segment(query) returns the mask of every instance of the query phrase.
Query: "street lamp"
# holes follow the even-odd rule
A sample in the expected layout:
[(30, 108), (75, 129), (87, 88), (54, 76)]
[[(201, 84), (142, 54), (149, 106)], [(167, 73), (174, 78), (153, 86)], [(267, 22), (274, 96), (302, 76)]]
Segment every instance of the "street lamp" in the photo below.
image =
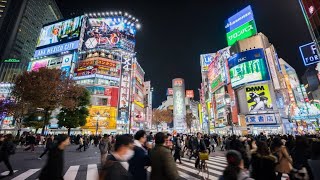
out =
[(96, 137), (98, 133), (98, 129), (99, 125), (98, 122), (100, 117), (100, 113), (98, 111), (96, 115), (97, 116), (96, 127)]
[(228, 124), (230, 124), (231, 125), (232, 135), (234, 135), (234, 129), (232, 120), (232, 116), (231, 103), (231, 98), (229, 94), (227, 93), (225, 93), (224, 98), (226, 104), (227, 110), (227, 120)]

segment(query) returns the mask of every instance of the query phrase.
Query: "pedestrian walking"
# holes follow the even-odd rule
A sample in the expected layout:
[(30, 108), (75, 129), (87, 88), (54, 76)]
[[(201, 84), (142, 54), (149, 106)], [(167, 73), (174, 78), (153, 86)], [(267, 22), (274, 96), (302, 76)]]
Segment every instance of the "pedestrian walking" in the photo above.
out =
[(165, 146), (166, 135), (162, 132), (158, 132), (155, 136), (155, 147), (151, 150), (150, 154), (151, 162), (151, 173), (150, 180), (175, 180), (179, 179), (177, 168), (169, 149)]
[(111, 144), (109, 140), (109, 138), (107, 134), (105, 134), (103, 138), (100, 140), (99, 147), (100, 152), (101, 156), (101, 163), (102, 165), (106, 162), (108, 153), (109, 151), (109, 147), (110, 149)]
[(181, 144), (182, 142), (179, 134), (177, 134), (176, 138), (175, 136), (174, 145), (174, 159), (175, 163), (177, 159), (178, 161), (179, 159), (179, 163), (182, 164), (181, 159), (181, 154), (182, 146)]
[(148, 155), (148, 152), (145, 146), (145, 144), (147, 140), (147, 135), (145, 131), (143, 130), (138, 130), (134, 136), (134, 155), (129, 161), (129, 171), (132, 175), (132, 180), (147, 180), (147, 174), (146, 167), (151, 165), (150, 159)]
[(46, 141), (45, 149), (44, 152), (40, 155), (38, 159), (41, 160), (42, 158), (49, 150), (50, 149), (53, 147), (53, 138), (54, 140), (53, 136), (49, 136)]
[(128, 170), (129, 168), (128, 160), (131, 159), (134, 154), (133, 147), (133, 140), (131, 136), (129, 135), (120, 135), (116, 137), (116, 140), (114, 146), (114, 152), (112, 152), (109, 156), (108, 154), (107, 160), (103, 166), (101, 171), (100, 172), (100, 180), (130, 180), (132, 177)]
[(199, 168), (198, 167), (200, 160), (199, 156), (199, 152), (206, 152), (206, 146), (203, 139), (202, 140), (202, 135), (199, 131), (197, 134), (197, 137), (195, 141), (194, 140), (195, 146), (195, 153), (196, 159), (195, 164), (195, 168)]
[(80, 136), (79, 141), (79, 146), (76, 150), (81, 152), (81, 149), (84, 147), (85, 150), (84, 139), (83, 140), (82, 136)]
[(32, 153), (35, 149), (34, 146), (35, 148), (36, 141), (36, 137), (32, 134), (31, 134), (27, 137), (27, 141), (29, 145), (29, 147), (25, 148), (24, 151), (32, 150), (31, 151)]
[(15, 154), (16, 147), (14, 143), (12, 142), (13, 138), (12, 134), (6, 134), (4, 138), (0, 150), (0, 162), (2, 162), (3, 161), (7, 168), (8, 168), (9, 172), (8, 176), (10, 176), (14, 174), (14, 172), (9, 159), (11, 155)]
[(227, 152), (226, 157), (228, 165), (227, 166), (224, 171), (222, 176), (220, 176), (219, 180), (255, 180), (251, 178), (250, 178), (249, 174), (244, 169), (243, 161), (241, 155), (238, 151), (232, 150), (231, 150)]
[(210, 145), (209, 150), (211, 146), (212, 152), (215, 152), (215, 143), (216, 143), (213, 136), (211, 136), (209, 141), (210, 143)]
[(41, 171), (39, 178), (39, 180), (63, 180), (63, 176), (64, 156), (64, 151), (66, 147), (70, 144), (70, 140), (68, 136), (66, 135), (59, 135), (55, 138), (56, 142), (57, 143), (53, 145), (55, 146), (49, 150), (48, 159), (45, 165)]

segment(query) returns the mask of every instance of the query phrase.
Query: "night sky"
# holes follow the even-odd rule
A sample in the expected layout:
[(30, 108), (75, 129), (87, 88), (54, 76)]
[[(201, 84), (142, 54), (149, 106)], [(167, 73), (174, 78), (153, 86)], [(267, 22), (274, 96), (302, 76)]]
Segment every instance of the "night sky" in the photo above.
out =
[(235, 13), (248, 5), (252, 5), (253, 10), (258, 31), (264, 33), (275, 47), (279, 57), (281, 57), (295, 68), (300, 77), (303, 73), (305, 69), (297, 47), (312, 41), (297, 0), (210, 0), (205, 1), (201, 0), (194, 1), (166, 0), (157, 1), (153, 0), (140, 1), (126, 0), (56, 0), (65, 18), (78, 15), (84, 12), (120, 11), (127, 12), (139, 19), (142, 25), (142, 29), (137, 33), (136, 40), (136, 49), (138, 61), (144, 69), (146, 73), (145, 80), (151, 80), (154, 90), (154, 107), (157, 107), (166, 97), (166, 89), (171, 86), (171, 79), (178, 77), (184, 78), (186, 83), (186, 89), (193, 89), (197, 96), (201, 81), (200, 70), (200, 54), (215, 52), (227, 46), (224, 25), (224, 21)]

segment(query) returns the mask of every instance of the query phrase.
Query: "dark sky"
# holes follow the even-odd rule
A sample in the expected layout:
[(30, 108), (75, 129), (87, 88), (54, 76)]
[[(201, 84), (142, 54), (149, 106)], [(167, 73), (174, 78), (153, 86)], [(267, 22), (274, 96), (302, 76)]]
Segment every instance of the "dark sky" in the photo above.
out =
[(151, 80), (154, 88), (154, 106), (159, 106), (166, 97), (166, 88), (171, 87), (171, 81), (173, 78), (180, 77), (185, 79), (187, 89), (193, 89), (198, 95), (197, 90), (200, 86), (201, 79), (200, 72), (200, 54), (214, 52), (227, 46), (224, 26), (224, 22), (227, 18), (248, 5), (252, 5), (253, 10), (258, 31), (264, 33), (275, 47), (278, 53), (279, 57), (281, 57), (294, 67), (300, 77), (305, 69), (301, 58), (298, 49), (300, 45), (311, 42), (311, 39), (299, 5), (296, 0), (196, 0), (192, 1), (184, 0), (163, 0), (159, 1), (153, 0), (140, 1), (130, 0), (57, 0), (59, 6), (65, 18), (85, 12), (118, 11), (128, 12), (139, 19), (142, 25), (142, 29), (137, 33), (136, 42), (136, 49), (138, 61), (144, 69), (146, 73), (146, 80)]

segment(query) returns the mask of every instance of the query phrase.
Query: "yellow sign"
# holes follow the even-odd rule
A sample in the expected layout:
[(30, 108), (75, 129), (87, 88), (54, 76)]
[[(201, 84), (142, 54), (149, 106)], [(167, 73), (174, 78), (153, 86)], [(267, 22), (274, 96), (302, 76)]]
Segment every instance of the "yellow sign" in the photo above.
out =
[(248, 105), (249, 113), (261, 111), (273, 110), (272, 101), (270, 94), (269, 88), (267, 84), (260, 84), (262, 85), (248, 86), (246, 88), (246, 96)]
[(134, 100), (134, 103), (141, 107), (142, 108), (144, 108), (144, 104), (138, 101)]
[(81, 128), (86, 129), (96, 129), (97, 122), (98, 120), (98, 128), (101, 129), (116, 129), (116, 124), (117, 110), (115, 107), (99, 106), (91, 106), (89, 110), (89, 116), (87, 117), (87, 121), (86, 125)]
[(203, 119), (202, 112), (202, 108), (200, 102), (198, 105), (199, 116), (200, 124), (201, 129), (202, 127)]

